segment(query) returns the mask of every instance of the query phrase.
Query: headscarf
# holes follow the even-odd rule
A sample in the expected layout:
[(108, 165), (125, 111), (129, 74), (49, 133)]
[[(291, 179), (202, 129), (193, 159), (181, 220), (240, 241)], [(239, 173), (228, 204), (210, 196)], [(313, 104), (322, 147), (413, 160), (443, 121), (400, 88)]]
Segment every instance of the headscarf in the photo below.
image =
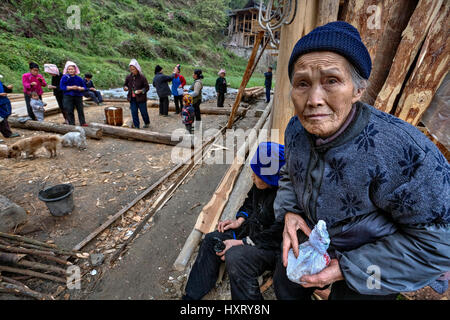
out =
[(274, 142), (263, 142), (259, 144), (256, 152), (251, 160), (250, 165), (255, 174), (259, 177), (266, 183), (272, 186), (278, 186), (278, 182), (280, 178), (279, 173), (281, 167), (285, 164), (284, 151), (284, 145), (279, 144)]
[(139, 74), (142, 74), (142, 70), (139, 64), (136, 59), (131, 59), (130, 64), (129, 62), (129, 66), (133, 66), (138, 70)]
[(79, 69), (75, 63), (71, 61), (67, 61), (64, 68), (63, 74), (67, 74), (67, 71), (68, 67), (73, 66), (74, 66), (76, 70), (75, 74), (80, 74), (80, 70)]
[(59, 75), (59, 71), (58, 67), (54, 64), (44, 64), (44, 71), (49, 74), (54, 75)]
[(193, 97), (189, 94), (185, 94), (183, 97), (183, 104), (186, 105), (192, 105), (193, 101)]
[(218, 73), (219, 77), (221, 73), (227, 74), (226, 73), (225, 69), (220, 69), (220, 71)]

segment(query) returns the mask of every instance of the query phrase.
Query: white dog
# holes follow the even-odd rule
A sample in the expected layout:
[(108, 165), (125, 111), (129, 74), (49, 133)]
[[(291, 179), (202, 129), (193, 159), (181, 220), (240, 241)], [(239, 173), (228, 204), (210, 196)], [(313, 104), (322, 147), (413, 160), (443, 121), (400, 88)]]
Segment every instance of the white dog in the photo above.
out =
[(67, 147), (77, 147), (80, 149), (85, 149), (87, 148), (86, 137), (84, 129), (78, 126), (75, 128), (79, 131), (77, 132), (69, 132), (62, 136), (61, 140), (62, 146)]

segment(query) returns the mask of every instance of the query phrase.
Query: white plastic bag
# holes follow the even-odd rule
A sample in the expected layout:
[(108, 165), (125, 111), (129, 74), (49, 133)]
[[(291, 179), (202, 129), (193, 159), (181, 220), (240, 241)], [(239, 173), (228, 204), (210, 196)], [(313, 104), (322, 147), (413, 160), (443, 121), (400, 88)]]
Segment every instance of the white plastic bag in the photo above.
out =
[(330, 243), (330, 239), (326, 228), (326, 224), (323, 220), (319, 220), (317, 224), (312, 231), (309, 237), (309, 240), (299, 245), (299, 255), (296, 259), (291, 247), (288, 253), (288, 262), (286, 271), (289, 280), (299, 284), (303, 284), (299, 279), (304, 275), (309, 275), (318, 273), (324, 269), (330, 262), (330, 258), (327, 252)]

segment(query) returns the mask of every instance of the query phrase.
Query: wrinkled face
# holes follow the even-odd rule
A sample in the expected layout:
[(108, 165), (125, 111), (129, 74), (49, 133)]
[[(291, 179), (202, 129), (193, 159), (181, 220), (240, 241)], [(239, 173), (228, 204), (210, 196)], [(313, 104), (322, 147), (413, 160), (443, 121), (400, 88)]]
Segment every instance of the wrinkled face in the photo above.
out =
[(292, 81), (292, 85), (291, 98), (293, 102), (297, 116), (305, 129), (310, 133), (324, 138), (332, 135), (343, 125), (351, 109), (353, 103), (358, 102), (364, 90), (359, 90), (355, 92), (349, 69), (349, 63), (344, 57), (333, 52), (312, 52), (299, 57), (294, 66)]
[(37, 68), (32, 68), (34, 69), (30, 69), (30, 73), (34, 76), (37, 76), (39, 72), (39, 69)]
[(130, 72), (134, 74), (135, 75), (139, 74), (138, 73), (138, 72), (137, 68), (131, 65), (129, 68), (130, 68)]
[(252, 180), (255, 185), (258, 189), (266, 189), (270, 187), (270, 185), (269, 185), (265, 182), (258, 176), (253, 172), (252, 173)]
[(73, 66), (69, 66), (67, 69), (68, 74), (72, 76), (75, 75), (76, 71), (75, 67)]
[(225, 77), (225, 73), (221, 72), (223, 73), (220, 73), (220, 77), (224, 78)]

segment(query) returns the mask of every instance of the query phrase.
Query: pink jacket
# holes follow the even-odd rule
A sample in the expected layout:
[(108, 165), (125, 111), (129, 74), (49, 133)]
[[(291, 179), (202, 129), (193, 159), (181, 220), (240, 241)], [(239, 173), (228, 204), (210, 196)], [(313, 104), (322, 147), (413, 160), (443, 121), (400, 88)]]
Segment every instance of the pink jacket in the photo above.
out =
[[(24, 93), (29, 94), (31, 94), (31, 92), (36, 91), (38, 95), (42, 95), (43, 93), (42, 87), (48, 86), (44, 78), (40, 73), (36, 76), (34, 76), (30, 73), (24, 73), (22, 77), (22, 81), (24, 89)], [(33, 82), (37, 83), (33, 86), (30, 84)]]

